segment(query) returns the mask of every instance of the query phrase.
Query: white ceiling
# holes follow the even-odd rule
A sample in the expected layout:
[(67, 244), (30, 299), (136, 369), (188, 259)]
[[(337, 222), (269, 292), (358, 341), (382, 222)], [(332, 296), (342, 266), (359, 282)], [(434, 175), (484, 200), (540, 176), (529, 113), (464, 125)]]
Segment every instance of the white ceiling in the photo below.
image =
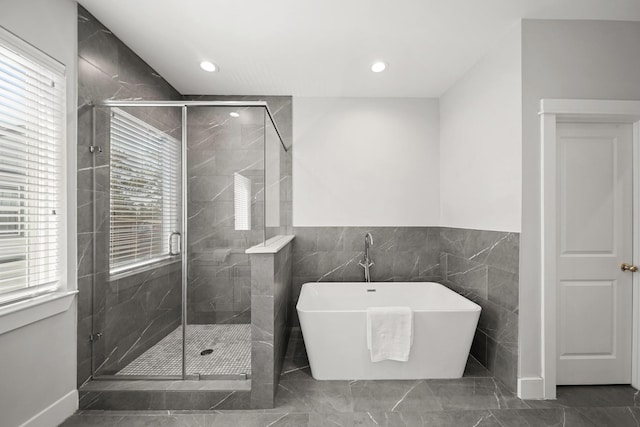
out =
[[(521, 18), (568, 19), (640, 20), (640, 0), (255, 0), (78, 0), (84, 6), (167, 80), (182, 94), (208, 94), (373, 97), (438, 97), (448, 88)], [(382, 59), (389, 64), (388, 70), (380, 74), (371, 73), (370, 66), (375, 59)], [(209, 60), (221, 67), (218, 73), (205, 73), (198, 65), (203, 60)]]

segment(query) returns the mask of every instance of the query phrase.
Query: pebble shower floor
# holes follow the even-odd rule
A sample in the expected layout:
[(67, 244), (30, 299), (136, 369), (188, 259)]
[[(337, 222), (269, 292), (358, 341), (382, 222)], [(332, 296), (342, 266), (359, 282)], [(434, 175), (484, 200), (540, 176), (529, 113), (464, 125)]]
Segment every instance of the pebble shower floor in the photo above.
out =
[[(251, 341), (250, 324), (222, 324), (220, 325), (187, 325), (186, 337), (187, 369), (187, 374), (214, 375), (238, 375), (251, 373)], [(182, 369), (182, 327), (180, 326), (116, 374), (118, 375), (155, 376), (163, 375), (181, 375)], [(211, 353), (201, 355), (202, 350), (213, 349)]]

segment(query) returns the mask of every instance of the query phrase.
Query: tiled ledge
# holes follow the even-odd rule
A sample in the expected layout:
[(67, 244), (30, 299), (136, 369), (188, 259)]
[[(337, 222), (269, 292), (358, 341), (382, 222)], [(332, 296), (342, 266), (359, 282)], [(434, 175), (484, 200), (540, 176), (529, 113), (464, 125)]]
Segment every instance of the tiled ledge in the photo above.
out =
[(245, 251), (246, 254), (272, 254), (278, 252), (290, 242), (294, 239), (295, 235), (279, 235), (267, 240), (267, 241), (262, 244), (256, 245), (250, 248)]

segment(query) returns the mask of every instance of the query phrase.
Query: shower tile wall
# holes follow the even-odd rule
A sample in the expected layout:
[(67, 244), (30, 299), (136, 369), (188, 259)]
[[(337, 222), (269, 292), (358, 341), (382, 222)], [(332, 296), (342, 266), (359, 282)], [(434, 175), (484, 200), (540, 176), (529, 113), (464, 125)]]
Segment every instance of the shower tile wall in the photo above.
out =
[(515, 391), (517, 380), (518, 340), (519, 233), (447, 228), (440, 228), (441, 266), (443, 283), (480, 305), (482, 310), (471, 353), (497, 377)]
[[(188, 323), (210, 324), (232, 322), (248, 323), (250, 319), (250, 268), (245, 249), (260, 242), (262, 238), (264, 195), (264, 157), (263, 126), (252, 123), (245, 124), (230, 117), (226, 108), (198, 107), (188, 111), (188, 173), (189, 185), (192, 189), (188, 196), (188, 248), (189, 270), (188, 293)], [(234, 172), (240, 172), (252, 181), (252, 229), (248, 231), (236, 231), (234, 227)]]
[[(239, 119), (228, 116), (233, 109), (218, 107), (199, 107), (188, 110), (188, 172), (190, 192), (188, 196), (189, 270), (188, 293), (188, 321), (192, 324), (235, 323), (251, 323), (251, 273), (248, 255), (243, 251), (263, 241), (264, 211), (264, 131), (262, 108), (243, 108)], [(235, 171), (252, 180), (252, 229), (248, 231), (234, 230), (234, 175)], [(268, 102), (283, 135), (291, 136), (291, 97), (243, 97), (199, 96), (184, 98), (192, 100), (263, 100)], [(290, 153), (281, 153), (280, 165), (283, 178), (281, 185), (281, 233), (287, 232), (286, 224), (291, 224), (291, 170)]]
[[(243, 101), (247, 102), (258, 101), (263, 101), (267, 103), (280, 132), (284, 144), (288, 151), (280, 150), (280, 227), (268, 227), (267, 231), (269, 236), (291, 234), (293, 230), (292, 223), (292, 176), (293, 124), (292, 97), (288, 96), (234, 96), (212, 95), (188, 95), (183, 98), (187, 100), (206, 101)], [(226, 110), (227, 119), (229, 110)]]
[[(92, 332), (92, 322), (96, 325), (95, 331), (103, 334), (96, 346), (96, 366), (101, 366), (101, 373), (114, 373), (148, 348), (177, 326), (180, 315), (180, 265), (172, 265), (113, 281), (108, 281), (108, 208), (109, 202), (108, 173), (108, 142), (104, 125), (109, 122), (104, 110), (96, 109), (97, 141), (103, 148), (102, 154), (96, 154), (96, 171), (92, 169), (92, 155), (88, 149), (92, 144), (92, 105), (108, 99), (135, 99), (176, 100), (181, 98), (175, 90), (86, 10), (78, 5), (78, 27), (79, 47), (78, 70), (78, 219), (78, 275), (79, 279), (78, 320), (78, 384), (85, 382), (91, 376), (91, 345), (89, 338)], [(155, 126), (175, 134), (180, 122), (180, 115), (165, 111), (156, 113), (147, 109), (139, 109), (137, 114)], [(93, 205), (95, 199), (99, 216), (95, 231), (93, 225)], [(92, 192), (94, 171), (96, 175), (96, 194)], [(94, 272), (96, 294), (91, 293)], [(94, 238), (98, 250), (93, 253)], [(96, 264), (95, 272), (93, 267), (94, 255)]]

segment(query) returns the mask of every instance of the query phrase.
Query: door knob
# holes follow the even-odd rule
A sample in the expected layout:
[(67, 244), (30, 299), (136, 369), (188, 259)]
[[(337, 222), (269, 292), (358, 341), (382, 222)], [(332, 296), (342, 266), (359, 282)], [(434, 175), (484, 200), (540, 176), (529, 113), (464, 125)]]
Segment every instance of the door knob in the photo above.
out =
[(625, 263), (622, 263), (620, 268), (621, 268), (622, 271), (638, 272), (638, 267), (634, 265)]

